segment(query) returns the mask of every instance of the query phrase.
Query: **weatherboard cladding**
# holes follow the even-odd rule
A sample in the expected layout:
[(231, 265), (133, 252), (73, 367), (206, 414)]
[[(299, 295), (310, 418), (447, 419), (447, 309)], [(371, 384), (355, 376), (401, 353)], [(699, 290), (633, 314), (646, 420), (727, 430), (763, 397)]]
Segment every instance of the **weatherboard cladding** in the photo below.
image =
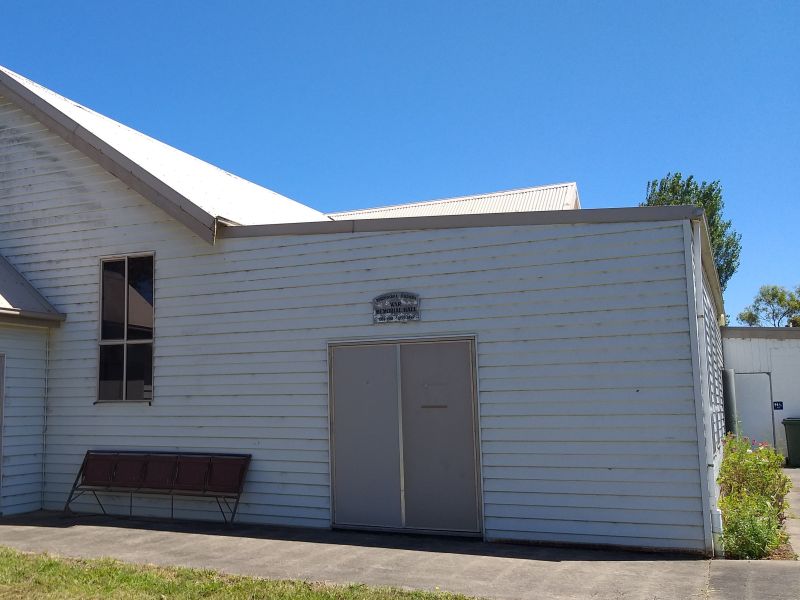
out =
[(45, 409), (47, 332), (45, 328), (19, 326), (0, 324), (0, 354), (5, 354), (5, 391), (3, 399), (2, 448), (2, 459), (0, 489), (0, 511), (4, 516), (41, 509), (42, 491), (43, 427)]
[[(1, 138), (0, 155), (15, 175), (0, 193), (0, 250), (68, 320), (51, 334), (45, 507), (61, 509), (86, 448), (240, 451), (254, 454), (240, 512), (242, 521), (326, 527), (331, 524), (326, 343), (339, 340), (473, 334), (478, 338), (482, 478), (486, 536), (491, 539), (529, 539), (703, 549), (703, 534), (690, 352), (682, 221), (498, 227), (219, 239), (212, 248), (25, 114), (8, 104), (0, 104), (0, 122), (19, 131)], [(96, 404), (99, 256), (155, 251), (155, 399), (153, 404)], [(425, 305), (422, 322), (372, 326), (371, 298), (397, 288), (419, 293)], [(216, 507), (202, 501), (176, 500), (177, 516), (217, 519)], [(137, 513), (168, 515), (169, 502), (156, 497), (135, 499)], [(127, 496), (110, 504), (120, 512), (127, 510)], [(88, 500), (77, 507), (96, 510)]]
[(707, 278), (703, 276), (704, 333), (706, 338), (706, 347), (708, 371), (707, 375), (709, 384), (709, 399), (711, 406), (711, 419), (712, 441), (715, 455), (721, 450), (721, 444), (725, 434), (724, 405), (722, 384), (723, 354), (722, 338), (718, 318), (721, 311), (716, 308), (710, 290)]

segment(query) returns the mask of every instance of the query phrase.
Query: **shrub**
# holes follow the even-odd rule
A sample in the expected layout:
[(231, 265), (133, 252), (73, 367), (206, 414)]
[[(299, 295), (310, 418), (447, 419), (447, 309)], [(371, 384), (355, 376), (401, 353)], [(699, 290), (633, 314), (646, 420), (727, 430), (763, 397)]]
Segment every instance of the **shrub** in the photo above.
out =
[(791, 487), (791, 481), (783, 472), (784, 457), (766, 443), (752, 443), (747, 437), (739, 437), (729, 434), (724, 441), (722, 462), (718, 479), (722, 496), (753, 495), (766, 498), (778, 511), (780, 522), (784, 521), (787, 506), (786, 497)]
[(765, 499), (758, 496), (745, 494), (722, 497), (719, 504), (723, 514), (723, 526), (722, 541), (726, 557), (738, 559), (759, 559), (768, 555), (783, 543), (785, 536), (781, 528), (776, 509)]
[(726, 555), (732, 558), (763, 558), (780, 545), (786, 539), (782, 527), (787, 508), (786, 497), (791, 487), (791, 481), (782, 471), (784, 458), (766, 443), (752, 443), (749, 439), (728, 435), (724, 441), (722, 462), (718, 479), (721, 495), (719, 505), (722, 512), (723, 528), (722, 540)]

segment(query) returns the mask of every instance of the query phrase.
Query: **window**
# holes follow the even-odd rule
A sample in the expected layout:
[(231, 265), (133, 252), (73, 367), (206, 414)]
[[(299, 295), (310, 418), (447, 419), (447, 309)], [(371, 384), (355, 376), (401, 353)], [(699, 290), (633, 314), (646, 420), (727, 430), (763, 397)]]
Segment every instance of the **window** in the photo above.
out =
[(124, 401), (152, 401), (153, 393), (154, 280), (154, 261), (152, 255), (136, 255), (103, 260), (101, 264), (101, 322), (100, 333), (98, 402)]

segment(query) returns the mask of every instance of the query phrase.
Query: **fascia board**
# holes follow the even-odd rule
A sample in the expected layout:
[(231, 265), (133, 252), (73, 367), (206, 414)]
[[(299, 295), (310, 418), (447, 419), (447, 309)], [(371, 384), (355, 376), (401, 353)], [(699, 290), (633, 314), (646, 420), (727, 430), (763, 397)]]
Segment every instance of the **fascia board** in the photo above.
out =
[(700, 218), (703, 211), (691, 206), (666, 206), (662, 207), (643, 207), (544, 211), (415, 217), (365, 219), (278, 224), (220, 227), (218, 237), (233, 238), (290, 235), (305, 235), (439, 229), (509, 226), (642, 222), (675, 221)]

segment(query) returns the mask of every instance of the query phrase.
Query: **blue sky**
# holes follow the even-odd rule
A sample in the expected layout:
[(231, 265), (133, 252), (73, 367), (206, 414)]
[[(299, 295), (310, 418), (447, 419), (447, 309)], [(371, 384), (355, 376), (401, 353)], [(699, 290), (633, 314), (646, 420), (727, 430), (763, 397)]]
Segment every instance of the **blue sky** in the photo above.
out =
[(792, 1), (747, 2), (513, 2), (509, 1), (213, 2), (42, 2), (4, 0), (0, 12), (4, 25), (0, 43), (0, 63), (120, 121), (233, 172), (324, 211), (460, 195), (572, 180), (578, 183), (584, 208), (631, 206), (643, 200), (646, 182), (674, 170), (723, 183), (727, 214), (743, 237), (742, 265), (726, 291), (726, 311), (733, 316), (750, 301), (761, 284), (799, 285), (797, 224), (800, 219), (800, 3)]

